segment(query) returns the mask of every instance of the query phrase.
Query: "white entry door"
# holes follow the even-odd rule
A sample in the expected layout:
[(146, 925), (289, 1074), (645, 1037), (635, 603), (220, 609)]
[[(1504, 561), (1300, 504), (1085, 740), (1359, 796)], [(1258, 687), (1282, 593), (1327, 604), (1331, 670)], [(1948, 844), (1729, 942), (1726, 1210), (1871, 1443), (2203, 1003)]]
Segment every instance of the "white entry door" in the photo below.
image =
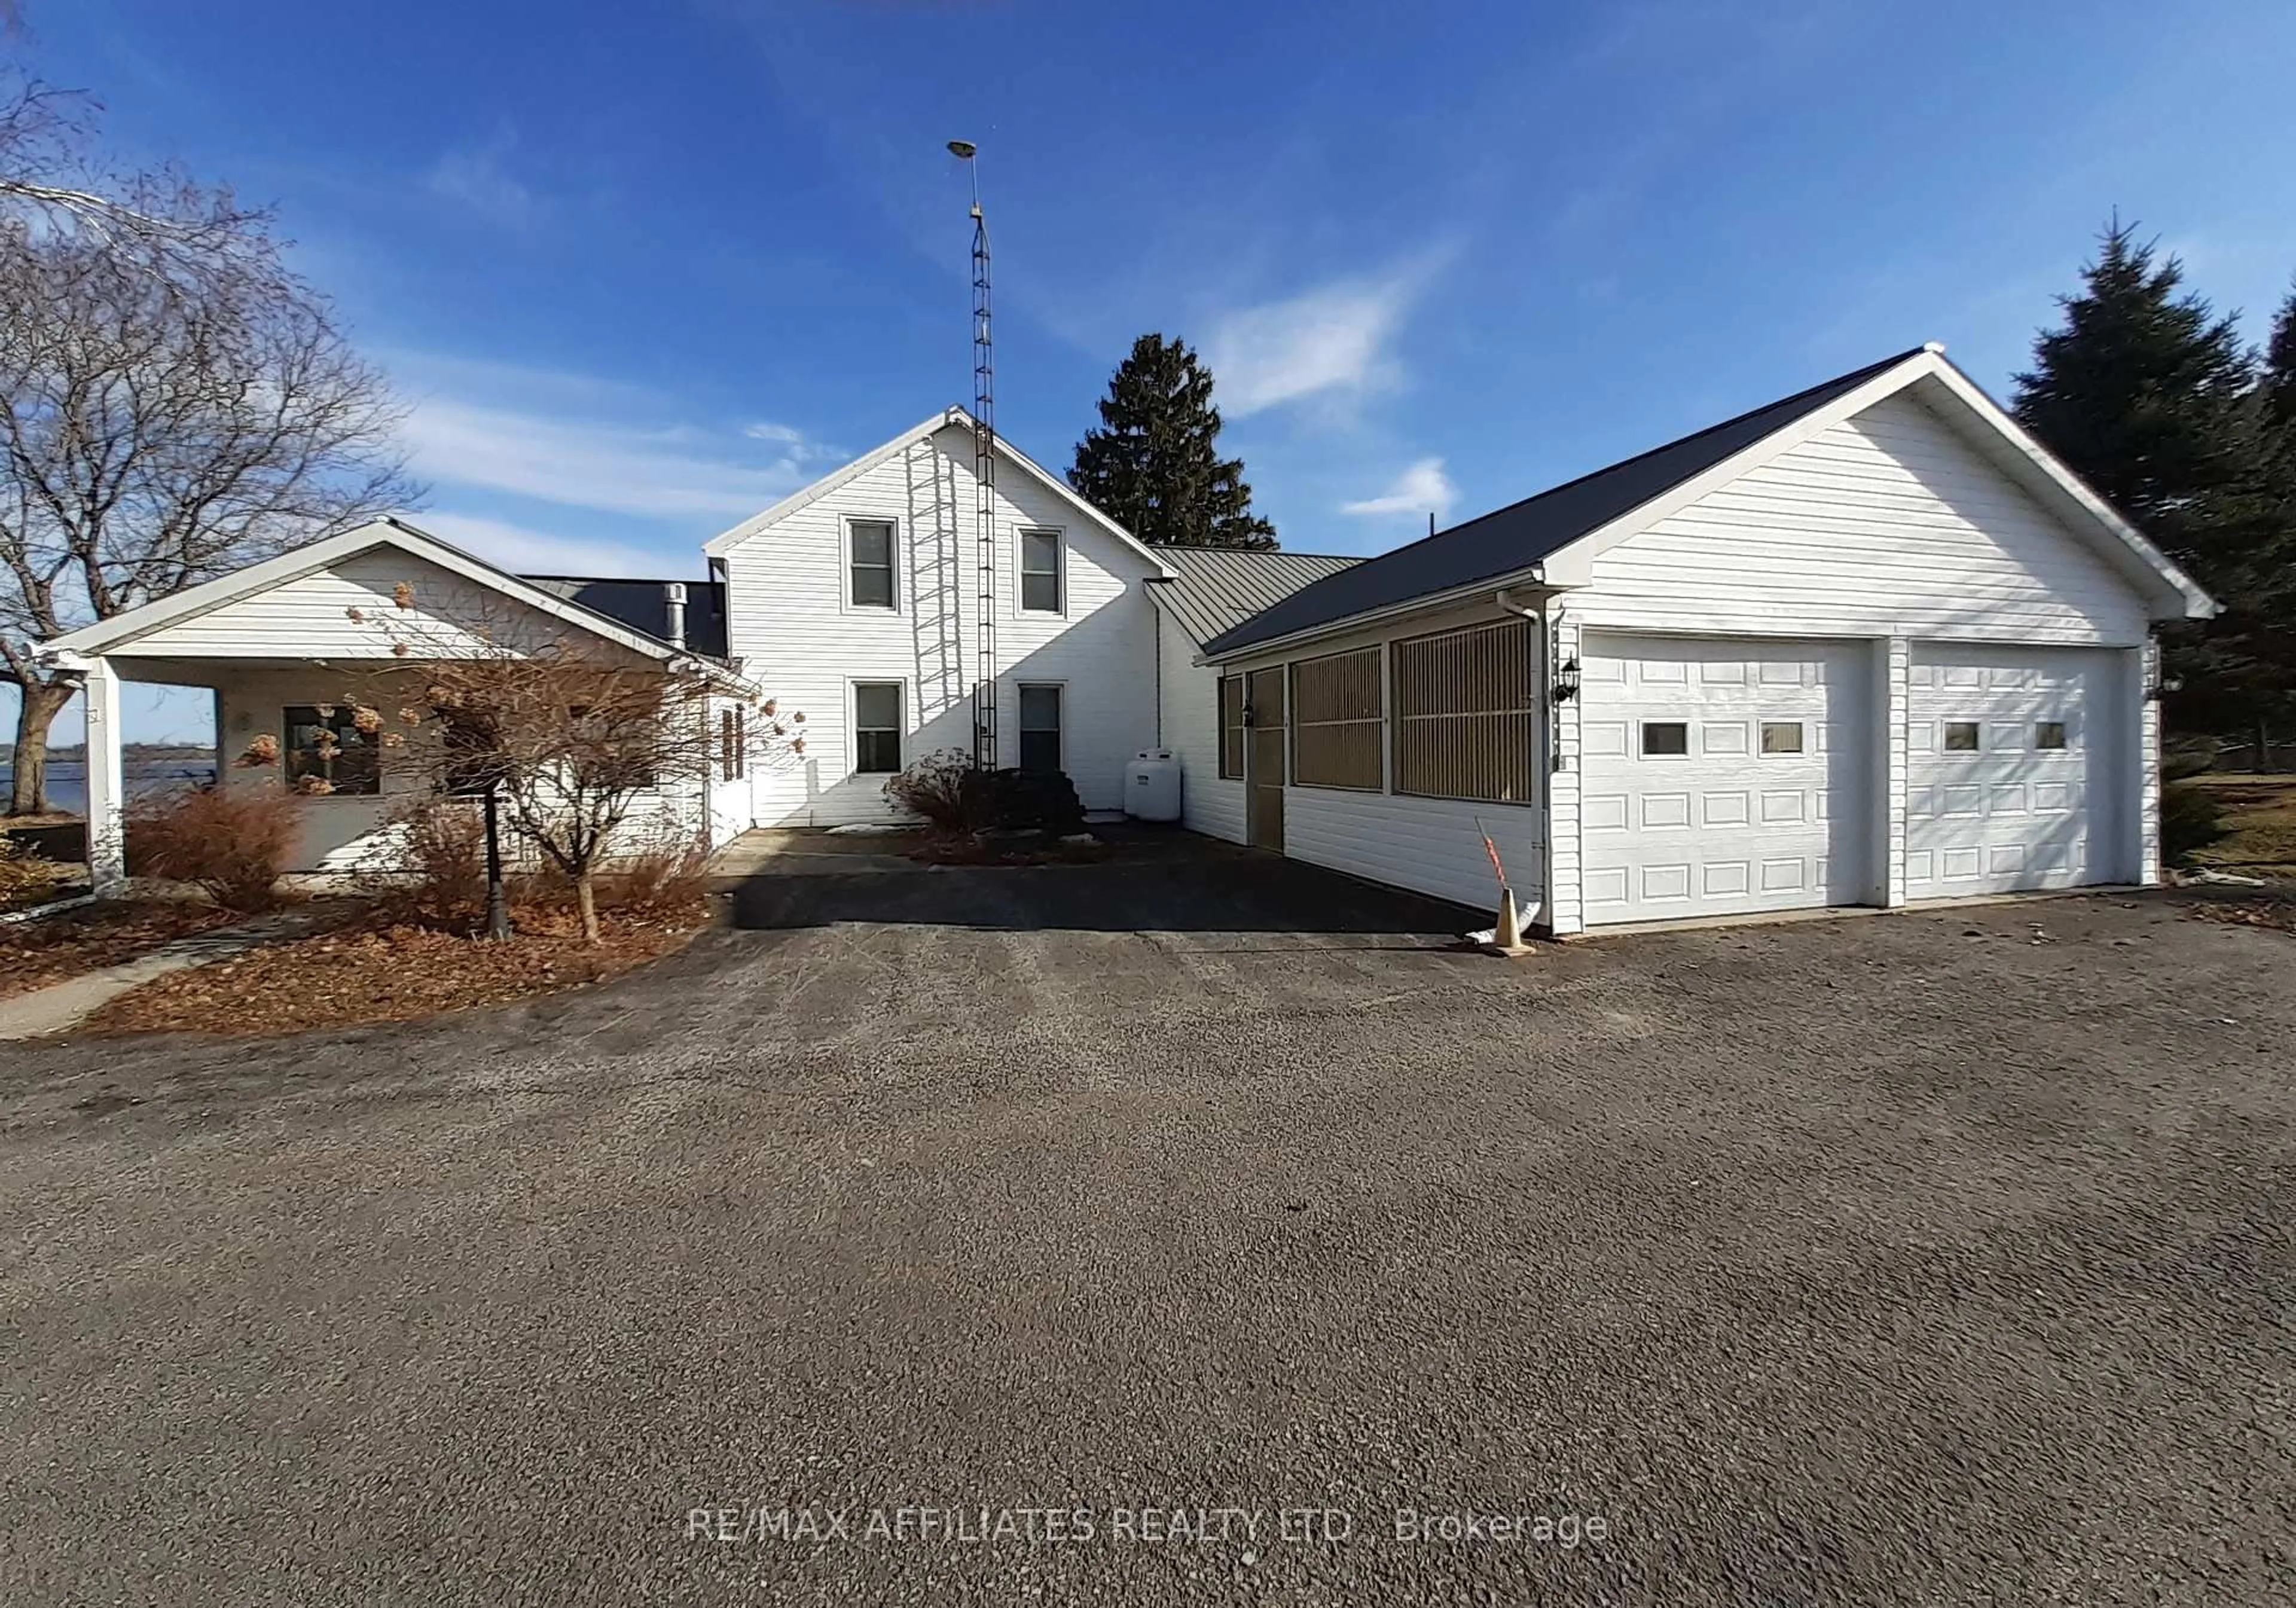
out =
[(1582, 655), (1582, 887), (1589, 924), (1850, 904), (1872, 898), (1868, 839), (1879, 839), (1871, 802), (1874, 738), (1869, 694), (1872, 650), (1866, 643), (1610, 636), (1588, 633)]
[(2112, 847), (2118, 824), (2111, 771), (2119, 755), (2106, 713), (2118, 676), (2117, 655), (2096, 649), (1983, 648), (1921, 643), (1915, 649), (1908, 704), (1907, 895), (1915, 899), (2085, 885), (2120, 876)]

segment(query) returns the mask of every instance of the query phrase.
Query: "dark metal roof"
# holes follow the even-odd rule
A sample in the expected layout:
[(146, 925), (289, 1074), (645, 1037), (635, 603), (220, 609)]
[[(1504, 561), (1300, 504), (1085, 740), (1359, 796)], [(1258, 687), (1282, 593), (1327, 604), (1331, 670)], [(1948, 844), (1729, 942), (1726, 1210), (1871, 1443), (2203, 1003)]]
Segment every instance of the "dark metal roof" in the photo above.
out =
[(1323, 578), (1204, 644), (1208, 653), (1223, 653), (1523, 570), (1920, 353), (1917, 347)]
[(1173, 577), (1152, 580), (1157, 599), (1199, 646), (1329, 575), (1363, 561), (1360, 558), (1268, 551), (1210, 548), (1159, 547), (1156, 551), (1175, 571)]
[[(545, 591), (658, 640), (667, 641), (666, 581), (657, 580), (526, 575), (520, 578)], [(728, 650), (723, 588), (719, 583), (709, 580), (686, 580), (685, 645), (693, 653), (723, 659)]]

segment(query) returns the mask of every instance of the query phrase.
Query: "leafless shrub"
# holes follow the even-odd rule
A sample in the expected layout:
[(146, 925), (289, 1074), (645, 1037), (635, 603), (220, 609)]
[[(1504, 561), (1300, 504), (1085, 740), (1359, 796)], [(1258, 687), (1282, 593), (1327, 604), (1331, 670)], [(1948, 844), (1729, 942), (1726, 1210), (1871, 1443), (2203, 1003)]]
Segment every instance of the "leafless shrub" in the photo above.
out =
[(226, 909), (245, 912), (267, 909), (277, 902), (276, 884), (291, 861), (302, 819), (291, 796), (272, 789), (229, 789), (214, 786), (149, 795), (129, 811), (125, 840), (129, 870), (132, 874), (193, 884)]
[(474, 930), (484, 918), (487, 899), (484, 827), (478, 809), (471, 800), (427, 796), (393, 814), (390, 836), (398, 849), (397, 862), (387, 880), (378, 880), (377, 891), (393, 915), (412, 924), (455, 932)]
[[(690, 657), (660, 660), (484, 599), (419, 600), (411, 583), (399, 583), (388, 609), (347, 611), (375, 633), (374, 666), (348, 697), (362, 731), (372, 723), (378, 742), (398, 745), (440, 794), (495, 788), (507, 830), (571, 886), (585, 936), (598, 939), (598, 875), (612, 860), (647, 853), (656, 822), (699, 802), (710, 771), (726, 763), (729, 730), (740, 730), (744, 759), (803, 753), (802, 714), (783, 714), (773, 702), (738, 698), (726, 671)], [(718, 717), (737, 701), (743, 718), (730, 723)], [(696, 820), (678, 846), (701, 836)]]
[(983, 824), (977, 817), (982, 794), (975, 780), (972, 758), (960, 750), (949, 747), (924, 755), (885, 782), (883, 793), (894, 804), (924, 819), (935, 830), (950, 834), (974, 831)]

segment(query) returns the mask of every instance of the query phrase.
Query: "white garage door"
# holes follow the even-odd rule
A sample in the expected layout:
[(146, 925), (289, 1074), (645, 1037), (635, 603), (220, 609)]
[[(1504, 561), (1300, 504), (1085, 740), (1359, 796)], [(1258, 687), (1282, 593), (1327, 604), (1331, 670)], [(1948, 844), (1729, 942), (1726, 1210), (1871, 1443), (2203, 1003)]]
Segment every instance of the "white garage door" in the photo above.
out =
[(1871, 650), (1866, 644), (1589, 635), (1582, 651), (1582, 888), (1589, 924), (1855, 903), (1871, 896), (1866, 842), (1878, 834), (1869, 804), (1873, 750), (1868, 692)]
[(2117, 819), (2111, 772), (2117, 757), (2109, 719), (2118, 673), (2117, 656), (2095, 650), (1973, 649), (1918, 644), (1910, 673), (1906, 823), (1906, 894), (1916, 899), (2105, 882), (2119, 875), (2112, 848)]

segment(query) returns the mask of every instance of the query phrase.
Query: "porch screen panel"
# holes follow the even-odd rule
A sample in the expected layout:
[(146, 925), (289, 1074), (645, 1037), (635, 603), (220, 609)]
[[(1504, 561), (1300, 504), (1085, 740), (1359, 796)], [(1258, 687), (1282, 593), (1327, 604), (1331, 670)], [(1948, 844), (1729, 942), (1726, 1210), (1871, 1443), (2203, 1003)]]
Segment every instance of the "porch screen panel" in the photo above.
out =
[(1382, 787), (1382, 703), (1380, 649), (1374, 647), (1296, 662), (1292, 667), (1292, 785), (1378, 791)]
[(1241, 780), (1244, 773), (1245, 729), (1242, 719), (1244, 702), (1244, 682), (1242, 676), (1223, 676), (1218, 683), (1220, 739), (1218, 774), (1222, 779)]
[(1532, 803), (1536, 746), (1535, 632), (1530, 622), (1520, 619), (1393, 643), (1396, 703), (1395, 792), (1414, 796), (1514, 804)]

